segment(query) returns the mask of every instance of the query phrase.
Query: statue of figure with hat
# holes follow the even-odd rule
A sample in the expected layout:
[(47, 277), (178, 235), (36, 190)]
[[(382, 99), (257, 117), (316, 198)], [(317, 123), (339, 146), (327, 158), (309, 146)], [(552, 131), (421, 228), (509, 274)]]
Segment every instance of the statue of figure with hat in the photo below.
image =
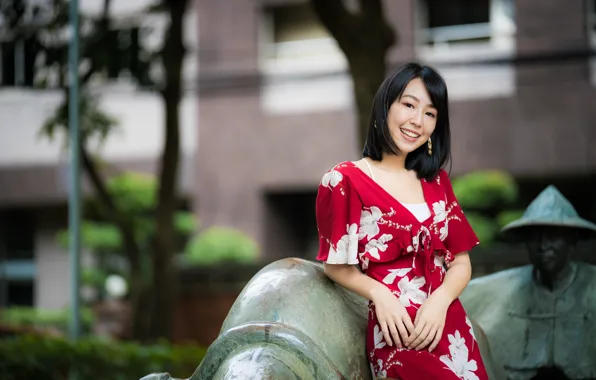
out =
[(587, 263), (570, 261), (570, 254), (578, 240), (596, 237), (596, 225), (580, 217), (569, 201), (553, 186), (549, 186), (531, 203), (521, 218), (505, 226), (501, 232), (509, 239), (525, 242), (529, 252), (530, 265), (499, 272), (472, 280), (460, 298), (469, 316), (484, 330), (494, 355), (505, 367), (508, 379), (596, 379), (596, 266)]

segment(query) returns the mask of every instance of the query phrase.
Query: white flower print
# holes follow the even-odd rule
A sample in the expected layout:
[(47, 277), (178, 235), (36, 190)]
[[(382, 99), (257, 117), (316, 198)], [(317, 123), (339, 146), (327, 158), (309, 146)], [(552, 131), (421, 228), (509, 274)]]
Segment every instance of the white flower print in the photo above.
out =
[(385, 369), (383, 369), (383, 361), (382, 359), (378, 359), (377, 362), (379, 370), (376, 373), (376, 377), (379, 379), (383, 379), (387, 377), (387, 373)]
[(346, 225), (347, 234), (343, 235), (341, 239), (337, 243), (335, 249), (332, 244), (331, 244), (327, 261), (325, 262), (332, 264), (358, 264), (357, 258), (358, 240), (357, 230), (358, 226), (354, 223), (350, 225)]
[(469, 333), (470, 331), (470, 334), (474, 340), (475, 342), (476, 338), (475, 335), (471, 321), (467, 315), (466, 317), (466, 323), (470, 328)]
[(450, 343), (449, 348), (450, 355), (443, 355), (439, 358), (445, 365), (461, 379), (468, 380), (479, 380), (478, 376), (473, 372), (477, 370), (477, 364), (475, 360), (468, 361), (468, 350), (465, 344), (465, 340), (457, 329), (454, 334), (448, 334), (448, 339)]
[(359, 238), (360, 240), (366, 237), (370, 239), (377, 235), (379, 232), (378, 220), (382, 218), (382, 213), (380, 209), (376, 206), (372, 206), (370, 210), (363, 210), (361, 214)]
[(433, 207), (434, 217), (433, 221), (435, 224), (444, 221), (447, 217), (446, 206), (446, 202), (441, 200), (432, 204)]
[(444, 264), (445, 264), (445, 260), (444, 256), (436, 254), (434, 254), (434, 263), (435, 267), (441, 268), (444, 272), (445, 271)]
[(386, 343), (384, 340), (383, 334), (381, 329), (379, 325), (377, 323), (374, 328), (374, 341), (375, 349), (379, 349), (385, 347)]
[(379, 251), (384, 252), (388, 247), (386, 243), (390, 241), (394, 237), (390, 234), (383, 234), (377, 239), (373, 239), (368, 242), (365, 247), (365, 251), (369, 253), (373, 257), (380, 260)]
[(322, 177), (321, 184), (326, 187), (334, 187), (342, 181), (343, 177), (343, 176), (339, 171), (335, 170), (330, 170)]
[(421, 287), (425, 285), (426, 281), (424, 277), (418, 276), (411, 280), (407, 277), (402, 278), (398, 283), (398, 286), (400, 293), (399, 299), (403, 306), (407, 307), (414, 305), (412, 304), (420, 305), (426, 300), (427, 296), (425, 292), (420, 289)]
[(448, 220), (445, 220), (445, 224), (439, 229), (440, 239), (442, 241), (443, 241), (447, 238), (448, 234)]
[(414, 236), (412, 239), (412, 244), (407, 247), (407, 252), (417, 252), (419, 248), (419, 238), (418, 236)]
[(388, 273), (382, 281), (386, 284), (393, 284), (395, 281), (397, 277), (403, 277), (413, 269), (411, 268), (401, 268), (397, 269), (389, 269), (389, 275)]

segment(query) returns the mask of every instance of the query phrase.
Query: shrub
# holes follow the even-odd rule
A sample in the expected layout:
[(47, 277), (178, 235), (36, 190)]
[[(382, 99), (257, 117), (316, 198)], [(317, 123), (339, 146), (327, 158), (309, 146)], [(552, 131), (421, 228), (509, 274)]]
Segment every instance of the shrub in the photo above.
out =
[(258, 257), (258, 245), (252, 238), (240, 231), (234, 229), (222, 227), (212, 227), (199, 234), (192, 239), (187, 246), (186, 251), (186, 256), (187, 262), (191, 264), (204, 265), (216, 264), (222, 262), (229, 262), (250, 263), (255, 261)]
[(466, 216), (469, 222), (477, 236), (483, 246), (488, 246), (493, 242), (497, 235), (499, 231), (499, 225), (492, 219), (476, 213), (468, 212)]
[(518, 199), (518, 188), (516, 183), (512, 176), (505, 172), (497, 171), (477, 171), (461, 176), (453, 180), (453, 188), (462, 208), (467, 209), (481, 210), (502, 209), (511, 205)]
[[(0, 322), (8, 326), (19, 328), (52, 329), (53, 328), (63, 333), (67, 333), (71, 315), (69, 308), (58, 310), (47, 310), (28, 307), (12, 307), (1, 310), (0, 314)], [(94, 316), (92, 311), (88, 308), (81, 308), (81, 323), (84, 331), (90, 331), (92, 325), (94, 321)]]
[(174, 346), (167, 344), (144, 346), (129, 342), (113, 342), (95, 339), (83, 339), (75, 342), (53, 337), (20, 336), (15, 338), (7, 338), (0, 340), (0, 372), (3, 380), (33, 379), (38, 380), (67, 380), (69, 370), (74, 370), (80, 379), (106, 379), (123, 380), (138, 379), (152, 372), (168, 372), (177, 377), (190, 377), (202, 359), (206, 349), (194, 346)]

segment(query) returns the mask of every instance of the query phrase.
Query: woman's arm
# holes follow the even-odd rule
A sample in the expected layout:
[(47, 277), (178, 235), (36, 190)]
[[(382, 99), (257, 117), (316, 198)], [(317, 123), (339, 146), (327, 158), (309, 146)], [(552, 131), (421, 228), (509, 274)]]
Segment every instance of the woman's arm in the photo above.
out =
[(386, 286), (361, 272), (356, 266), (343, 264), (324, 264), (324, 270), (326, 275), (332, 280), (341, 286), (373, 302), (377, 318), (385, 340), (390, 347), (394, 344), (401, 349), (409, 334), (414, 331), (414, 327), (405, 307), (400, 303), (398, 299)]
[(355, 265), (339, 264), (330, 264), (324, 263), (324, 271), (327, 276), (336, 283), (349, 290), (369, 300), (374, 302), (375, 296), (389, 289), (377, 281), (361, 272)]
[(453, 261), (448, 264), (448, 269), (443, 282), (427, 299), (418, 311), (414, 324), (416, 328), (406, 343), (406, 347), (420, 350), (430, 345), (429, 350), (432, 352), (438, 344), (442, 335), (446, 318), (447, 310), (454, 300), (458, 298), (465, 288), (470, 280), (471, 276), (471, 265), (468, 252), (463, 252), (456, 255)]
[(471, 278), (471, 261), (468, 252), (463, 252), (456, 255), (453, 261), (447, 265), (448, 269), (445, 275), (443, 283), (439, 286), (435, 292), (439, 291), (442, 297), (446, 297), (450, 304), (461, 295), (461, 294), (467, 286)]

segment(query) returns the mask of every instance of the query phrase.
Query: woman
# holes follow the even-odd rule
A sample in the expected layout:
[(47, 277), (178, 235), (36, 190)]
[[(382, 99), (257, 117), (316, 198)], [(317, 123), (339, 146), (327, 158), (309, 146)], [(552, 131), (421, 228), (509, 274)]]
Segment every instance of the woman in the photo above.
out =
[(323, 176), (318, 192), (316, 210), (320, 247), (317, 259), (324, 262), (325, 272), (332, 281), (370, 300), (366, 349), (373, 373), (380, 379), (422, 380), (431, 379), (488, 379), (470, 322), (458, 298), (470, 280), (471, 266), (468, 251), (479, 243), (455, 198), (448, 175), (443, 169), (450, 156), (450, 137), (447, 88), (440, 74), (430, 67), (412, 63), (406, 65), (385, 80), (375, 96), (363, 158), (356, 162), (341, 162)]

